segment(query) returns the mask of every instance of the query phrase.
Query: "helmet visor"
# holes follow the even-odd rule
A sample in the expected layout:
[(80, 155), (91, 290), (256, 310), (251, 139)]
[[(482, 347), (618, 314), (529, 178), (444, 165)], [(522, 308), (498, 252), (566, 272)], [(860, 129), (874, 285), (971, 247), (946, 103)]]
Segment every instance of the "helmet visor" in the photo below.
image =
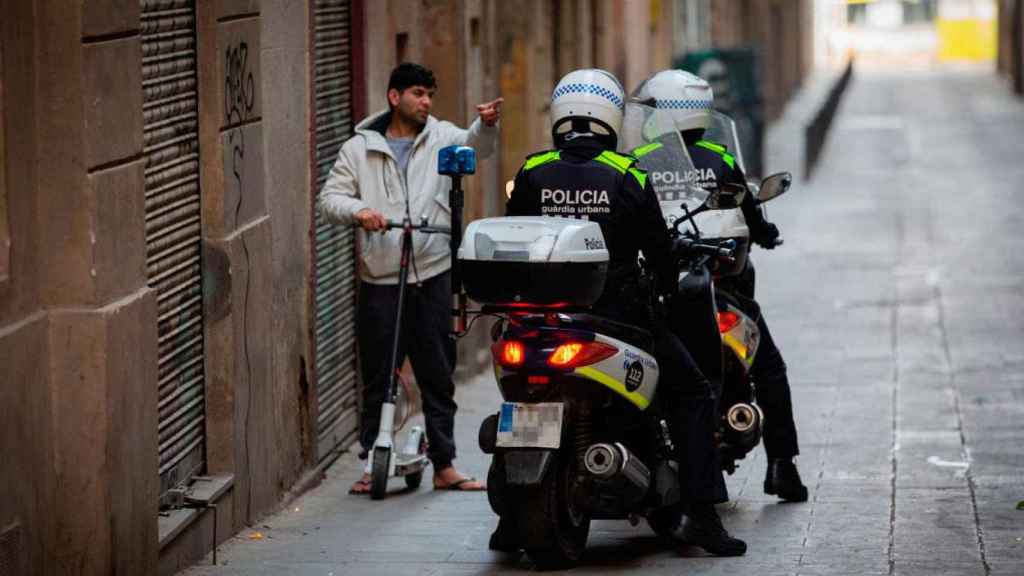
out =
[(700, 203), (708, 195), (693, 183), (694, 165), (670, 112), (641, 102), (631, 101), (626, 104), (622, 138), (623, 150), (639, 156), (639, 167), (646, 171), (653, 188), (662, 201), (687, 198)]

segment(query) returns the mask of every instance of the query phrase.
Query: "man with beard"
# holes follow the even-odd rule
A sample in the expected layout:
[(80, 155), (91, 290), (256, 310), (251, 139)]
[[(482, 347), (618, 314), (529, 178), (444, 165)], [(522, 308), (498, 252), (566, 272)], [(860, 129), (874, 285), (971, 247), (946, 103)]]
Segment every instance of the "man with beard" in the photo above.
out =
[[(363, 458), (372, 446), (377, 432), (384, 390), (389, 378), (390, 356), (397, 306), (401, 243), (400, 234), (372, 233), (386, 230), (387, 220), (402, 221), (406, 216), (417, 222), (425, 216), (431, 226), (451, 225), (447, 180), (437, 173), (438, 150), (449, 145), (473, 146), (482, 158), (490, 155), (497, 140), (501, 98), (477, 106), (479, 116), (467, 130), (429, 115), (437, 87), (433, 72), (421, 65), (406, 62), (392, 70), (387, 93), (389, 109), (372, 115), (355, 127), (355, 135), (343, 145), (319, 198), (321, 212), (330, 223), (359, 226), (360, 264), (360, 289), (357, 314), (357, 335), (362, 379), (364, 384), (360, 436)], [(451, 296), (449, 239), (440, 235), (413, 234), (413, 267), (405, 297), (399, 348), (399, 361), (409, 358), (421, 392), (429, 448), (427, 454), (434, 467), (433, 488), (468, 491), (485, 490), (484, 484), (455, 470), (454, 416), (456, 411), (453, 379), (455, 343), (449, 336)], [(370, 473), (365, 469), (362, 478), (351, 487), (350, 494), (370, 493)]]

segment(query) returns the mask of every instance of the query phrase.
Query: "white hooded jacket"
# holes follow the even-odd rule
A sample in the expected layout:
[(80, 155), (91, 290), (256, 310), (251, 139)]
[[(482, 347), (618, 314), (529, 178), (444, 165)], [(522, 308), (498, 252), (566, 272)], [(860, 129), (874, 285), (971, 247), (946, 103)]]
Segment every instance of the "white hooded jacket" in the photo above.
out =
[[(405, 175), (400, 174), (397, 161), (384, 135), (390, 119), (390, 110), (373, 114), (355, 127), (355, 135), (343, 144), (320, 195), (319, 206), (322, 214), (329, 222), (345, 225), (354, 225), (354, 214), (366, 208), (377, 210), (388, 220), (402, 221), (406, 214), (406, 199), (409, 198), (408, 212), (415, 224), (425, 216), (431, 225), (450, 226), (451, 217), (448, 199), (450, 179), (437, 173), (438, 150), (449, 145), (465, 145), (475, 148), (479, 157), (488, 157), (495, 148), (499, 127), (486, 127), (478, 117), (468, 130), (430, 116), (421, 132), (415, 137)], [(360, 278), (372, 284), (397, 284), (400, 261), (401, 237), (399, 231), (367, 232), (359, 228)], [(451, 267), (448, 235), (413, 233), (413, 249), (416, 275), (410, 270), (410, 281), (425, 280), (447, 271)]]

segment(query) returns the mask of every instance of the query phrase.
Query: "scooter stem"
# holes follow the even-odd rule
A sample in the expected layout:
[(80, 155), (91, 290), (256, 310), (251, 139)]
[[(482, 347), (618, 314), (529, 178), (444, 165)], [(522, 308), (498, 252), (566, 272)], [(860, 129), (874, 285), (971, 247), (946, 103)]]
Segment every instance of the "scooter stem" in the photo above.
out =
[(399, 366), (399, 346), (401, 335), (402, 320), (404, 313), (404, 306), (405, 292), (407, 287), (409, 262), (412, 248), (412, 231), (411, 224), (407, 218), (402, 233), (402, 248), (400, 264), (398, 291), (398, 297), (392, 344), (389, 375), (384, 397), (386, 402), (395, 403), (397, 396), (397, 373)]

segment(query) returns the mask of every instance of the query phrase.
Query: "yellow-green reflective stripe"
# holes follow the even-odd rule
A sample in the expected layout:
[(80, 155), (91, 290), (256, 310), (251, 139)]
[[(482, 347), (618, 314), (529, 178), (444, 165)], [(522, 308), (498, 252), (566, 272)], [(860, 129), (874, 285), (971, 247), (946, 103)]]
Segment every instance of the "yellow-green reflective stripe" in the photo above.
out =
[(625, 174), (627, 170), (632, 163), (632, 160), (623, 157), (609, 151), (604, 151), (594, 159), (614, 168), (621, 173)]
[(642, 395), (637, 393), (628, 391), (623, 384), (610, 376), (592, 367), (586, 366), (575, 369), (575, 373), (593, 380), (609, 388), (622, 396), (641, 409), (646, 409), (649, 404), (649, 400)]
[(702, 140), (697, 142), (697, 146), (707, 149), (720, 155), (725, 162), (733, 169), (735, 168), (735, 159), (731, 154), (727, 153), (727, 149), (723, 146), (708, 141)]
[(656, 150), (662, 147), (662, 144), (658, 142), (652, 142), (637, 148), (631, 153), (638, 158), (639, 158)]
[(524, 170), (527, 171), (547, 163), (555, 161), (560, 159), (560, 155), (559, 151), (551, 151), (528, 158), (524, 166)]
[(616, 153), (608, 151), (604, 151), (594, 159), (598, 161), (614, 168), (623, 174), (630, 173), (635, 177), (643, 188), (646, 182), (646, 173), (631, 167), (635, 160), (632, 158), (620, 155)]
[(699, 146), (717, 153), (722, 154), (728, 150), (724, 146), (705, 140), (701, 140), (697, 142), (698, 147)]
[(647, 175), (644, 171), (638, 170), (634, 168), (630, 168), (629, 173), (633, 175), (637, 179), (643, 189), (645, 186)]

